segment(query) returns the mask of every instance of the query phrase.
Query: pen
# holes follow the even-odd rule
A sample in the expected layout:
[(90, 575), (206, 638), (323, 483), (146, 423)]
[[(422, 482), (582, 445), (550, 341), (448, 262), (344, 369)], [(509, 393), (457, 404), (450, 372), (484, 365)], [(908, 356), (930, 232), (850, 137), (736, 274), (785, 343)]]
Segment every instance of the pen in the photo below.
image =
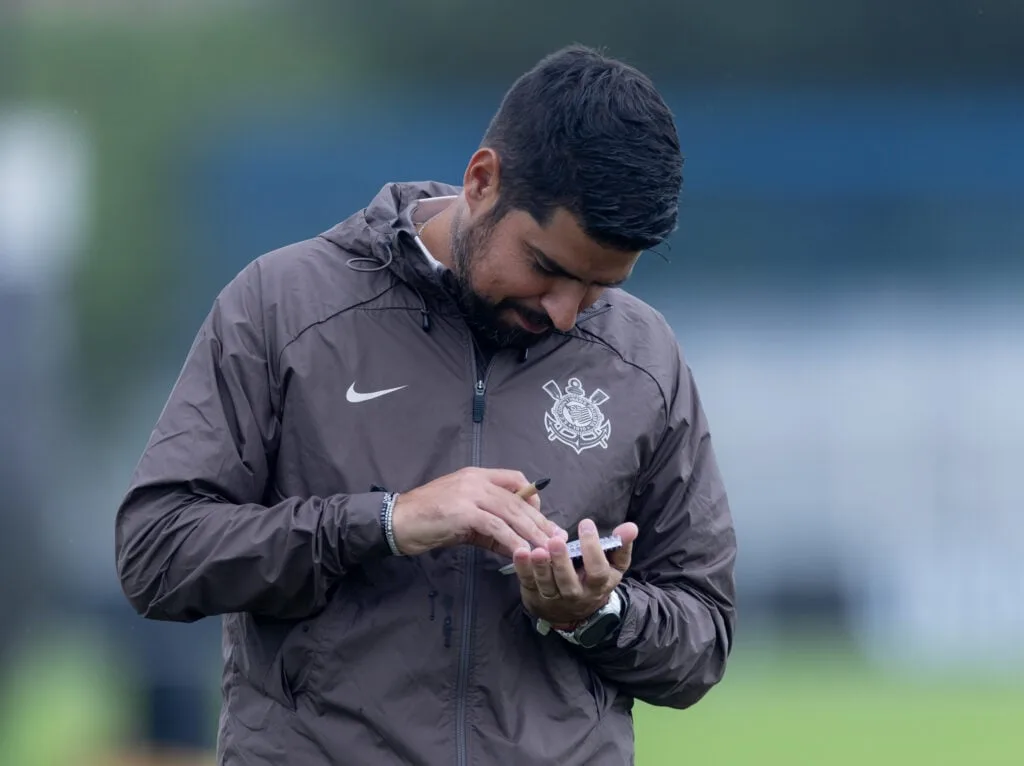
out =
[(543, 478), (535, 481), (523, 488), (517, 491), (515, 494), (522, 499), (527, 500), (545, 488), (551, 482), (550, 478)]

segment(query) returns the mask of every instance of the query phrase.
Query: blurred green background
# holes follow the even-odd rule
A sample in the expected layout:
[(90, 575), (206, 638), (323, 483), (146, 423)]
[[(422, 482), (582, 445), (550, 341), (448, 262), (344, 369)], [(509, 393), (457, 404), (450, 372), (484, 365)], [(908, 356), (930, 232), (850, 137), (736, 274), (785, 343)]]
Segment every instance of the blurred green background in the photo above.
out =
[(646, 258), (630, 288), (667, 314), (688, 352), (716, 435), (740, 533), (740, 633), (728, 679), (688, 713), (642, 708), (637, 714), (639, 764), (1024, 764), (1024, 495), (1017, 477), (1024, 446), (1024, 7), (1019, 1), (810, 3), (806, 0), (697, 2), (476, 4), (467, 2), (141, 2), (0, 2), (0, 313), (8, 342), (1, 365), (4, 445), (0, 450), (0, 581), (6, 610), (0, 637), (0, 763), (15, 765), (147, 763), (157, 730), (195, 719), (212, 738), (217, 718), (218, 625), (168, 626), (141, 622), (122, 601), (113, 571), (113, 511), (200, 320), (223, 282), (259, 253), (325, 229), (361, 206), (387, 181), (427, 178), (454, 182), (510, 81), (548, 51), (573, 41), (601, 46), (650, 72), (676, 111), (687, 164), (681, 222), (664, 261)]

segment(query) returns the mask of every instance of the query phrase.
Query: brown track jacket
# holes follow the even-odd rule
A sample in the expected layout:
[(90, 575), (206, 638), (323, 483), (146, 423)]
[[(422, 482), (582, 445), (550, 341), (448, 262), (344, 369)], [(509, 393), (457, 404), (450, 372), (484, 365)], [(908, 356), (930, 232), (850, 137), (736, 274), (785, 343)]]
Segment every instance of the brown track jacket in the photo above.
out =
[[(482, 363), (474, 352), (469, 331), (413, 238), (412, 210), (419, 199), (455, 194), (459, 190), (439, 183), (388, 184), (366, 208), (322, 235), (254, 259), (220, 294), (198, 334), (116, 517), (117, 568), (126, 595), (137, 612), (150, 619), (188, 621), (223, 614), (223, 702), (218, 745), (220, 764), (370, 764), (499, 764), (618, 765), (633, 762), (633, 700), (685, 709), (722, 678), (733, 637), (735, 537), (729, 507), (695, 384), (675, 338), (662, 315), (622, 290), (608, 290), (568, 334), (557, 333), (523, 355), (509, 349)], [(641, 528), (627, 577), (628, 607), (615, 646), (588, 651), (534, 630), (521, 605), (516, 577), (498, 573), (506, 558), (467, 546), (410, 557), (391, 557), (379, 524), (384, 489), (404, 491), (467, 465), (518, 469), (529, 477), (551, 476), (542, 511), (572, 533), (581, 518), (594, 517), (602, 534), (628, 519)]]

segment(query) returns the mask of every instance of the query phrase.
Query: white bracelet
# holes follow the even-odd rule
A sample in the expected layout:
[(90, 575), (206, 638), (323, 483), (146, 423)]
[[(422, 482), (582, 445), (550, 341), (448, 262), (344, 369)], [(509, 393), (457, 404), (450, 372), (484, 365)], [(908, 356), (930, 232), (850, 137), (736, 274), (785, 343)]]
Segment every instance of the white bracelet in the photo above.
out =
[(383, 514), (383, 529), (387, 543), (393, 555), (399, 556), (403, 555), (399, 549), (395, 540), (393, 528), (393, 509), (399, 493), (386, 493), (384, 501)]

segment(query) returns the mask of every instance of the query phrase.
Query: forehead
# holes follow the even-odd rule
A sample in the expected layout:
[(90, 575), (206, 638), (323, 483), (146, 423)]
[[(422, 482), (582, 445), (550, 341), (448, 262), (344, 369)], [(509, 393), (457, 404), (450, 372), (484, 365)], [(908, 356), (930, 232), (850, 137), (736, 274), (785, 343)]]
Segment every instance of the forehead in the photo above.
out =
[(573, 216), (566, 209), (558, 208), (546, 226), (542, 226), (525, 211), (514, 211), (508, 215), (510, 225), (508, 234), (523, 243), (527, 249), (536, 255), (550, 260), (554, 265), (585, 281), (612, 283), (621, 281), (628, 277), (640, 255), (640, 251), (623, 251), (607, 247), (595, 241), (586, 235)]

